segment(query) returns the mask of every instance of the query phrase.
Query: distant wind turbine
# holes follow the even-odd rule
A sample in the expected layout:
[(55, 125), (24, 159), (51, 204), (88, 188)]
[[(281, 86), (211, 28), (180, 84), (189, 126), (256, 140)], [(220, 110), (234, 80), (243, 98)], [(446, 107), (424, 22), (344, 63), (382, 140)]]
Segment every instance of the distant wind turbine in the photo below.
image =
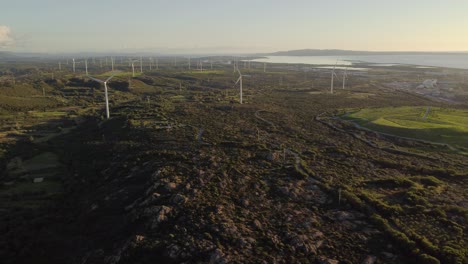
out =
[(140, 57), (140, 72), (143, 73), (143, 66), (142, 61), (142, 57)]
[(347, 71), (348, 67), (346, 67), (344, 72), (343, 75), (343, 89), (342, 87), (343, 91), (345, 88), (345, 84), (347, 76)]
[(239, 83), (240, 85), (240, 96), (239, 100), (240, 104), (243, 104), (243, 85), (242, 81), (243, 81), (242, 79), (243, 75), (241, 73), (239, 69), (237, 69), (238, 75), (239, 73), (239, 78), (237, 80), (235, 84)]
[(335, 71), (337, 63), (338, 63), (338, 60), (337, 60), (335, 65), (334, 65), (333, 69), (331, 73), (331, 94), (333, 94), (334, 84), (334, 78), (336, 75)]
[(113, 75), (108, 78), (104, 81), (95, 78), (88, 75), (89, 78), (97, 82), (105, 84), (104, 85), (105, 90), (105, 94), (106, 112), (106, 116), (108, 120), (110, 117), (109, 107), (108, 94), (107, 82), (111, 80), (115, 75), (115, 72)]

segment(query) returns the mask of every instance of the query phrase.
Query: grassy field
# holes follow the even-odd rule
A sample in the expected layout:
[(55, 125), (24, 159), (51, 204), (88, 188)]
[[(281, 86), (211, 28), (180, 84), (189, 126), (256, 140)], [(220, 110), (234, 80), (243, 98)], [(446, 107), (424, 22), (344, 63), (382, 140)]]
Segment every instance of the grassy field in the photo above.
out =
[(392, 134), (399, 136), (419, 139), (441, 143), (445, 143), (456, 146), (468, 147), (468, 110), (450, 109), (445, 108), (411, 107), (387, 107), (385, 108), (377, 108), (365, 109), (349, 114), (345, 118), (352, 121), (361, 126), (380, 132)]

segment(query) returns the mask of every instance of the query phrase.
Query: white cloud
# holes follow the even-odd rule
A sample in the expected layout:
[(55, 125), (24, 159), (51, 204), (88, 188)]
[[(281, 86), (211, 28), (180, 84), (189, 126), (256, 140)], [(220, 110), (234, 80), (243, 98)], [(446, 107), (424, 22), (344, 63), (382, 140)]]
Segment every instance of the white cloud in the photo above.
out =
[(14, 44), (14, 39), (12, 35), (11, 30), (8, 26), (0, 25), (0, 48), (11, 46)]

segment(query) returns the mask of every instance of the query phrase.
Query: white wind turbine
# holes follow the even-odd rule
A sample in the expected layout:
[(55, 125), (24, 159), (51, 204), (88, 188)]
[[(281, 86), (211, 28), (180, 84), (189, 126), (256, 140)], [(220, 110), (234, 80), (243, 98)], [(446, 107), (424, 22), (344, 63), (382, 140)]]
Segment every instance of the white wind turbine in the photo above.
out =
[(140, 72), (143, 73), (143, 61), (141, 56), (140, 59)]
[(347, 76), (347, 71), (348, 67), (346, 67), (344, 72), (343, 75), (343, 89), (342, 87), (343, 91), (345, 88), (345, 84)]
[(73, 73), (75, 73), (75, 59), (74, 58), (72, 59), (73, 65)]
[(197, 69), (201, 71), (203, 71), (203, 61), (201, 60), (199, 60), (197, 64)]
[(131, 61), (132, 73), (132, 77), (135, 77), (135, 71), (134, 62), (136, 61)]
[(128, 62), (130, 62), (132, 69), (132, 77), (135, 77), (135, 62), (140, 62), (140, 69), (142, 73), (142, 65), (141, 60), (131, 60)]
[(94, 78), (88, 75), (89, 78), (97, 82), (105, 84), (104, 85), (105, 90), (105, 94), (106, 112), (106, 116), (108, 120), (110, 117), (109, 106), (108, 93), (107, 82), (111, 80), (115, 75), (115, 72), (113, 75), (108, 78), (104, 81), (103, 81), (99, 79)]
[(238, 82), (240, 85), (240, 98), (239, 100), (240, 104), (243, 104), (243, 85), (242, 80), (243, 82), (243, 76), (238, 68), (237, 67), (237, 71), (239, 75), (239, 77), (235, 83), (237, 85)]
[(333, 68), (331, 75), (331, 94), (333, 94), (334, 84), (334, 79), (335, 75), (337, 78), (336, 72), (335, 74), (335, 69), (338, 62), (338, 59), (337, 61)]

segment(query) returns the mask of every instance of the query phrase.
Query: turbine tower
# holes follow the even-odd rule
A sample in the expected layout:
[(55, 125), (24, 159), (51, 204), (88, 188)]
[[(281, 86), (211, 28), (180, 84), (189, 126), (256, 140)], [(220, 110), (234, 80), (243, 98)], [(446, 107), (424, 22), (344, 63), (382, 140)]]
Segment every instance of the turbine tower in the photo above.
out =
[(85, 70), (87, 76), (88, 74), (88, 61), (89, 60), (85, 59)]
[(348, 67), (346, 67), (344, 72), (343, 75), (343, 89), (342, 87), (343, 91), (345, 88), (345, 84), (347, 76), (347, 71)]
[(72, 59), (73, 65), (73, 73), (75, 73), (75, 59), (74, 58)]
[(337, 61), (333, 68), (331, 75), (331, 94), (333, 94), (334, 84), (334, 77), (336, 76), (335, 72), (336, 66), (338, 62), (338, 59)]
[(140, 57), (140, 72), (143, 73), (143, 66), (142, 61), (142, 57)]
[(237, 69), (238, 75), (239, 73), (239, 78), (237, 80), (235, 84), (239, 83), (240, 85), (240, 96), (239, 100), (240, 104), (243, 104), (243, 89), (242, 91), (243, 87), (242, 78), (243, 76), (239, 70), (240, 69)]
[(109, 107), (108, 94), (107, 82), (111, 80), (115, 75), (114, 73), (113, 75), (108, 78), (104, 81), (103, 81), (99, 79), (94, 78), (88, 75), (89, 78), (97, 82), (105, 84), (104, 85), (105, 90), (105, 94), (106, 112), (106, 116), (108, 120), (110, 117)]

